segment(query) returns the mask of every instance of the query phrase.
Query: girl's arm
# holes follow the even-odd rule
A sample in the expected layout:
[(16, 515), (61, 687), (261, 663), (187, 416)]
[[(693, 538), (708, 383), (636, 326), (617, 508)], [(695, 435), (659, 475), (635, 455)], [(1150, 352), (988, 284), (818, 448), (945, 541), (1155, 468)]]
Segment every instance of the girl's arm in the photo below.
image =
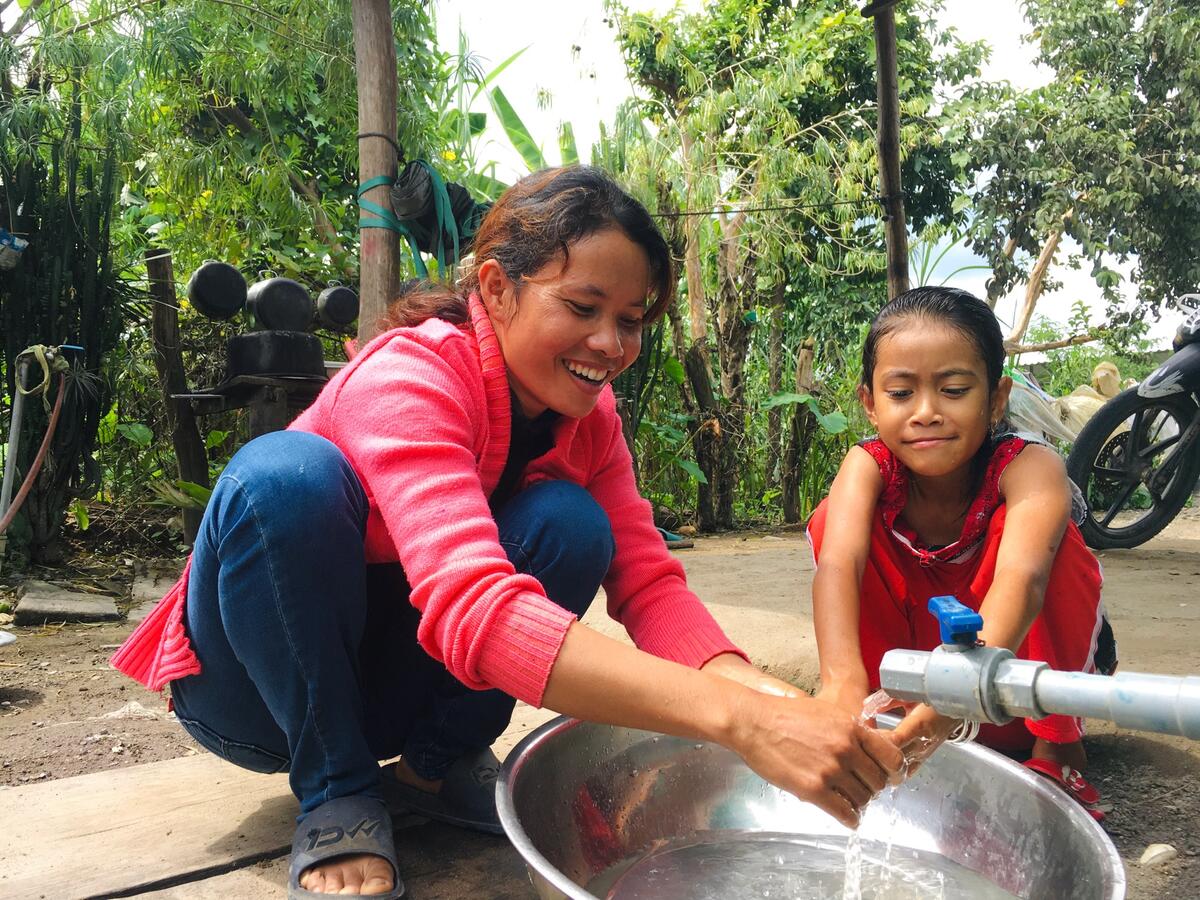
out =
[(860, 585), (869, 551), (872, 522), (883, 484), (878, 465), (866, 451), (859, 447), (851, 447), (831, 487), (827, 503), (824, 529), (813, 586), (813, 610), (822, 685), (818, 698), (832, 702), (850, 713), (857, 714), (869, 689), (868, 675), (862, 663), (859, 637)]
[(841, 710), (807, 697), (784, 698), (761, 693), (732, 680), (649, 655), (575, 622), (570, 628), (551, 672), (542, 705), (562, 713), (590, 721), (662, 732), (686, 738), (716, 741), (737, 753), (763, 778), (830, 813), (851, 828), (857, 824), (860, 810), (902, 765), (902, 755), (891, 743)]
[(1052, 566), (1070, 517), (1071, 495), (1064, 464), (1059, 455), (1050, 448), (1031, 444), (1009, 463), (1000, 478), (1000, 489), (1006, 506), (1005, 525), (998, 551), (994, 578), (980, 609), (985, 624), (980, 636), (989, 646), (1005, 647), (1016, 652), (1041, 609)]

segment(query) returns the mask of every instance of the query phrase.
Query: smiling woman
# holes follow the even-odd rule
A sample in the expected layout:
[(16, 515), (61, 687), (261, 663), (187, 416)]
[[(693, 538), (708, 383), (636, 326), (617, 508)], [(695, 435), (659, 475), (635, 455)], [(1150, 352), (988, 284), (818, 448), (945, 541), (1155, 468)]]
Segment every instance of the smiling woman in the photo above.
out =
[[(597, 168), (573, 167), (529, 175), (499, 199), (477, 231), (474, 262), (455, 288), (422, 286), (406, 293), (391, 309), (391, 328), (361, 349), (289, 430), (255, 439), (234, 457), (214, 489), (185, 578), (113, 659), (117, 666), (156, 690), (169, 681), (179, 720), (198, 742), (242, 767), (288, 772), (303, 815), (293, 843), (291, 897), (320, 893), (401, 895), (388, 810), (402, 808), (469, 828), (499, 832), (494, 790), (497, 762), (489, 747), (508, 725), (516, 699), (586, 719), (722, 742), (763, 775), (849, 823), (902, 761), (895, 747), (831, 705), (815, 702), (750, 665), (690, 590), (639, 496), (610, 381), (637, 357), (643, 327), (664, 314), (676, 281), (668, 249), (647, 211)], [(637, 649), (612, 641), (577, 622), (603, 585), (609, 614), (625, 626)], [(400, 762), (381, 770), (377, 760), (396, 756)]]

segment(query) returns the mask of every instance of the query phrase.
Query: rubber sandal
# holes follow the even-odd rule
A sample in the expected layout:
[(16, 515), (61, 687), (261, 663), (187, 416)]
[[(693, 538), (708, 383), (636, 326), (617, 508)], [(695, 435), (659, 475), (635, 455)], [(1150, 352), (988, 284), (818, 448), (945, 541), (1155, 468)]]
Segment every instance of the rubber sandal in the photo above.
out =
[(391, 818), (382, 801), (364, 795), (331, 799), (309, 813), (299, 824), (294, 836), (290, 858), (288, 900), (318, 900), (332, 896), (368, 896), (364, 895), (338, 895), (312, 892), (300, 886), (300, 876), (314, 865), (351, 854), (369, 854), (381, 857), (391, 865), (394, 879), (393, 891), (382, 894), (369, 895), (375, 900), (397, 900), (405, 895), (405, 887), (400, 875), (395, 851)]
[(695, 546), (693, 541), (678, 534), (671, 532), (664, 528), (658, 527), (657, 529), (669, 549), (689, 549)]
[(1023, 763), (1026, 768), (1052, 781), (1082, 806), (1095, 821), (1103, 822), (1107, 815), (1099, 807), (1101, 797), (1097, 789), (1084, 778), (1081, 773), (1065, 765), (1058, 765), (1046, 759), (1033, 758)]
[(436, 795), (398, 781), (392, 766), (387, 767), (383, 776), (383, 792), (389, 808), (396, 812), (409, 812), (432, 819), (465, 828), (492, 834), (504, 834), (496, 809), (495, 792), (500, 763), (488, 747), (479, 753), (461, 758), (453, 764), (444, 777), (442, 787)]

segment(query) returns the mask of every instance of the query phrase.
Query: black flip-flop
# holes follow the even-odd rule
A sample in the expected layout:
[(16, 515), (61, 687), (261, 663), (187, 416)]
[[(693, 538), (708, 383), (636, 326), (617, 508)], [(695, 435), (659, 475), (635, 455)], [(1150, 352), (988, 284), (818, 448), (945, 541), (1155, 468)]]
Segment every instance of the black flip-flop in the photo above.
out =
[(394, 766), (388, 766), (382, 774), (384, 796), (392, 812), (408, 812), (460, 827), (492, 834), (504, 834), (495, 805), (495, 789), (500, 763), (489, 748), (459, 759), (453, 764), (444, 777), (441, 790), (435, 794), (403, 783), (395, 776)]
[[(300, 886), (300, 875), (315, 865), (339, 857), (354, 854), (368, 854), (382, 857), (392, 866), (394, 881), (393, 891), (369, 896), (376, 900), (399, 900), (406, 892), (400, 874), (395, 851), (391, 818), (383, 801), (363, 796), (353, 796), (331, 799), (308, 814), (299, 824), (293, 839), (289, 870), (288, 900), (321, 900), (336, 895), (312, 892)], [(343, 894), (335, 896), (368, 896)]]

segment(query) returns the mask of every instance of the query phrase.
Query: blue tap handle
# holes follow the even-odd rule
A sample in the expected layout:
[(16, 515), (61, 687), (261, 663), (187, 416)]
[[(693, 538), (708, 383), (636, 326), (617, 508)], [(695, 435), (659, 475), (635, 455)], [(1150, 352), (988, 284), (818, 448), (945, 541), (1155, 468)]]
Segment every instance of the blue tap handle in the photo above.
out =
[(979, 613), (972, 610), (958, 601), (954, 596), (939, 596), (930, 598), (927, 608), (939, 623), (942, 644), (958, 644), (968, 646), (974, 646), (977, 640), (977, 632), (983, 627), (983, 620)]

